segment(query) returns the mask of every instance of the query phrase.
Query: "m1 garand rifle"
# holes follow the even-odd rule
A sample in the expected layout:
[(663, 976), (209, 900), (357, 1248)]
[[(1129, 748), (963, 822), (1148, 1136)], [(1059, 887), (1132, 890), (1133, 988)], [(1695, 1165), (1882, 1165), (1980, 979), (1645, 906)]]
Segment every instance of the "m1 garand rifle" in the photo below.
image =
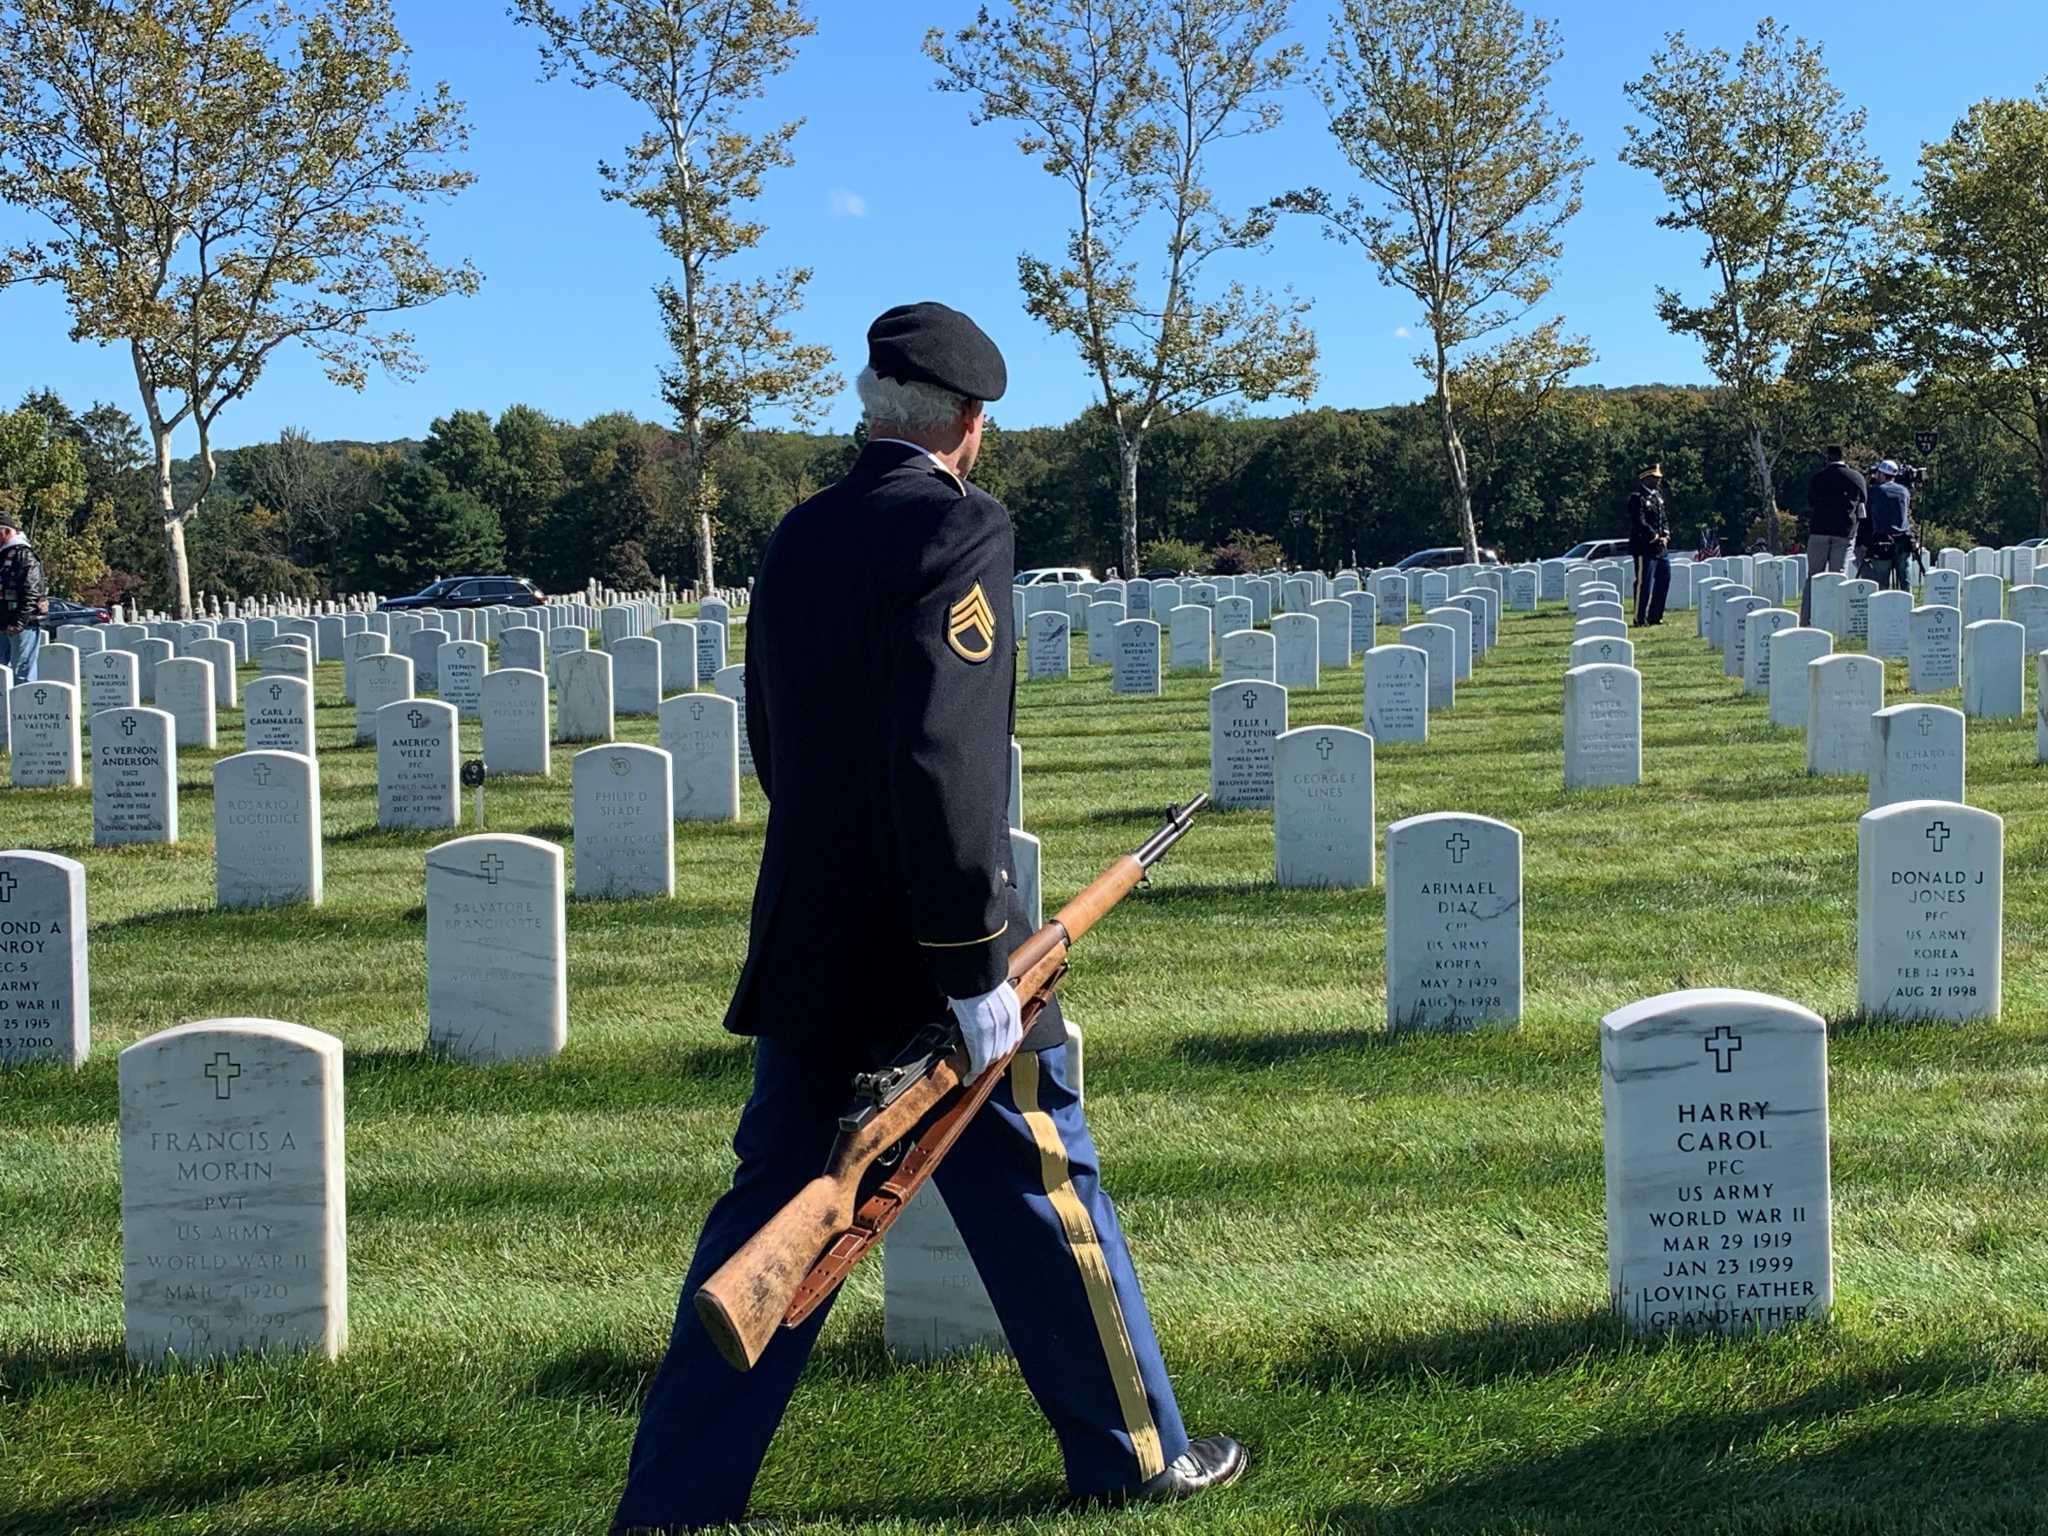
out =
[[(699, 1318), (722, 1357), (737, 1370), (751, 1369), (779, 1328), (797, 1326), (832, 1294), (863, 1255), (880, 1241), (1002, 1079), (1014, 1050), (967, 1084), (969, 1056), (949, 1022), (926, 1029), (891, 1065), (858, 1076), (826, 1168), (703, 1284), (693, 1299)], [(1170, 809), (1162, 826), (1135, 851), (1120, 857), (1011, 954), (1007, 975), (1019, 998), (1023, 1032), (1027, 1036), (1066, 973), (1069, 949), (1126, 896), (1188, 831), (1209, 797), (1200, 793), (1183, 807)]]

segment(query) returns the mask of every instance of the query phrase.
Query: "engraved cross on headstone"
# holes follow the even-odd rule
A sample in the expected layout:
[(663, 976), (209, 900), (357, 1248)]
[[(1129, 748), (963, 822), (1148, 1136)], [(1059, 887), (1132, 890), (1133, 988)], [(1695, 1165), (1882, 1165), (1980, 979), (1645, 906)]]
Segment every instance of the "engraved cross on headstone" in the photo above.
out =
[(416, 730), (423, 728), (428, 719), (419, 710), (415, 709), (408, 713), (407, 719), (410, 726)]
[(1732, 1073), (1732, 1055), (1743, 1047), (1741, 1037), (1731, 1031), (1726, 1024), (1717, 1027), (1714, 1033), (1704, 1041), (1705, 1051), (1715, 1057), (1715, 1072), (1720, 1073)]
[(272, 702), (275, 703), (280, 700), (282, 692), (281, 684), (272, 683), (269, 692)]
[(273, 770), (268, 762), (258, 762), (252, 770), (252, 777), (259, 786), (266, 786)]
[(124, 736), (132, 736), (136, 728), (137, 723), (132, 715), (123, 717), (121, 728)]
[(1933, 727), (1932, 717), (1924, 713), (1919, 716), (1918, 727), (1919, 734), (1924, 738), (1929, 735)]
[(1946, 841), (1951, 834), (1951, 830), (1947, 828), (1944, 822), (1937, 820), (1926, 829), (1924, 835), (1930, 842), (1934, 852), (1938, 854), (1943, 851)]
[(17, 878), (10, 872), (0, 872), (0, 903), (9, 902), (14, 888), (18, 883)]
[(1327, 762), (1334, 748), (1331, 737), (1325, 736), (1318, 740), (1316, 750), (1319, 756), (1323, 761)]
[(1251, 709), (1257, 704), (1258, 696), (1254, 690), (1246, 689), (1241, 695), (1241, 702), (1246, 709)]
[(494, 885), (498, 883), (498, 876), (503, 867), (503, 859), (494, 852), (488, 852), (480, 862), (480, 868), (486, 879), (487, 884)]
[(204, 1069), (204, 1075), (215, 1082), (217, 1100), (230, 1100), (232, 1081), (243, 1073), (239, 1064), (234, 1062), (227, 1051), (218, 1051)]
[(1461, 833), (1454, 833), (1444, 846), (1451, 853), (1453, 864), (1462, 864), (1464, 855), (1471, 845), (1468, 839)]

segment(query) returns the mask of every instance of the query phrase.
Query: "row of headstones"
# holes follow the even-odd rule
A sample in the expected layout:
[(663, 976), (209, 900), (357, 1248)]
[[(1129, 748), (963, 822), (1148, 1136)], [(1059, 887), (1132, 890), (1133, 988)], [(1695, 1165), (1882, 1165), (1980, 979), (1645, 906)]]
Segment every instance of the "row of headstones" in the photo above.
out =
[[(2025, 717), (2025, 656), (2034, 651), (2037, 675), (2048, 680), (2048, 661), (2032, 648), (2027, 626), (2011, 620), (1982, 620), (1965, 625), (1956, 609), (1939, 603), (1914, 607), (1907, 593), (1873, 591), (1864, 595), (1865, 610), (1873, 619), (1868, 655), (1834, 654), (1835, 636), (1821, 625), (1801, 626), (1798, 615), (1734, 584), (1710, 580), (1702, 584), (1697, 633), (1722, 654), (1724, 675), (1741, 680), (1746, 693), (1767, 697), (1772, 725), (1806, 729), (1808, 771), (1815, 774), (1905, 772), (1904, 784), (1913, 784), (1914, 740), (1954, 741), (1952, 798), (1962, 799), (1962, 715), (1992, 719)], [(1884, 659), (1907, 661), (1907, 685), (1912, 693), (1963, 689), (1963, 712), (1930, 705), (1884, 708)], [(2048, 717), (2037, 724), (2037, 755), (2048, 762)], [(1829, 575), (1814, 578), (1814, 609), (1819, 613)], [(1894, 616), (1904, 621), (1904, 645), (1888, 638)], [(1880, 786), (1874, 779), (1872, 805), (1885, 803)]]
[[(305, 684), (295, 679), (272, 679), (252, 689), (252, 701), (274, 690), (291, 696), (286, 707), (265, 699), (264, 732), (249, 749), (213, 764), (213, 791), (219, 904), (228, 907), (320, 900), (321, 828), (318, 775)], [(661, 822), (737, 820), (745, 738), (739, 701), (720, 695), (687, 694), (664, 701), (659, 714), (660, 748), (617, 745), (604, 765), (610, 779), (630, 781), (630, 800), (662, 806)], [(92, 720), (92, 840), (99, 846), (179, 841), (176, 723), (166, 711), (140, 706), (99, 712)], [(458, 823), (458, 718), (452, 704), (401, 696), (376, 709), (379, 826), (387, 828), (445, 828)], [(548, 772), (547, 701), (540, 673), (501, 669), (485, 678), (485, 755), (505, 772)], [(16, 781), (78, 785), (78, 735), (69, 689), (57, 683), (15, 689)], [(586, 771), (588, 751), (578, 754), (572, 772), (575, 823), (580, 827), (605, 828), (614, 785)], [(672, 872), (660, 881), (644, 874), (615, 877), (636, 891), (672, 886)], [(607, 885), (613, 860), (592, 856), (587, 879)], [(656, 856), (652, 831), (629, 841), (646, 846), (639, 865)], [(377, 658), (403, 670), (404, 658)], [(578, 857), (579, 890), (587, 877)]]
[[(1767, 1330), (1824, 1313), (1833, 1299), (1826, 1025), (1817, 1014), (1778, 998), (1728, 989), (1702, 989), (1649, 998), (1601, 1020), (1601, 1079), (1610, 1297), (1614, 1312), (1645, 1332)], [(216, 1019), (165, 1030), (123, 1050), (119, 1065), (124, 1331), (128, 1354), (145, 1363), (252, 1352), (309, 1351), (333, 1358), (347, 1346), (346, 1192), (342, 1042), (323, 1032), (269, 1020)], [(892, 1350), (915, 1357), (1003, 1342), (1000, 1329), (949, 1215), (927, 1190), (898, 1225), (885, 1252), (885, 1337)], [(501, 899), (468, 871), (466, 899), (486, 905)], [(1080, 1039), (1070, 1032), (1068, 1068), (1080, 1090)], [(548, 905), (537, 901), (533, 922), (544, 929)]]

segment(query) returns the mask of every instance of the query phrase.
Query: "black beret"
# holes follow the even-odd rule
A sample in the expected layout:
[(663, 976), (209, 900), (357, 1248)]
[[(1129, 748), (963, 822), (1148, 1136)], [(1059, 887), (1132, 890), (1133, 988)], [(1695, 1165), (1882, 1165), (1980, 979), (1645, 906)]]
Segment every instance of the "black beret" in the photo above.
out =
[(878, 376), (902, 382), (927, 382), (971, 400), (990, 402), (1000, 399), (1008, 385), (1006, 367), (997, 346), (968, 316), (941, 304), (929, 301), (893, 307), (879, 316), (868, 329), (869, 365)]

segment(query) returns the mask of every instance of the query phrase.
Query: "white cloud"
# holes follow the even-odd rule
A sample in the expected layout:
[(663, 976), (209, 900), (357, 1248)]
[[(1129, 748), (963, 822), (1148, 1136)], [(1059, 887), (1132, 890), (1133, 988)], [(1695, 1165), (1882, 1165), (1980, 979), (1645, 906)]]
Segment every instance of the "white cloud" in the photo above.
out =
[(850, 189), (834, 187), (828, 194), (828, 212), (834, 217), (865, 218), (867, 207), (864, 197)]
[(1412, 335), (1410, 328), (1405, 325), (1400, 325), (1395, 328), (1392, 334), (1396, 339), (1409, 339)]

